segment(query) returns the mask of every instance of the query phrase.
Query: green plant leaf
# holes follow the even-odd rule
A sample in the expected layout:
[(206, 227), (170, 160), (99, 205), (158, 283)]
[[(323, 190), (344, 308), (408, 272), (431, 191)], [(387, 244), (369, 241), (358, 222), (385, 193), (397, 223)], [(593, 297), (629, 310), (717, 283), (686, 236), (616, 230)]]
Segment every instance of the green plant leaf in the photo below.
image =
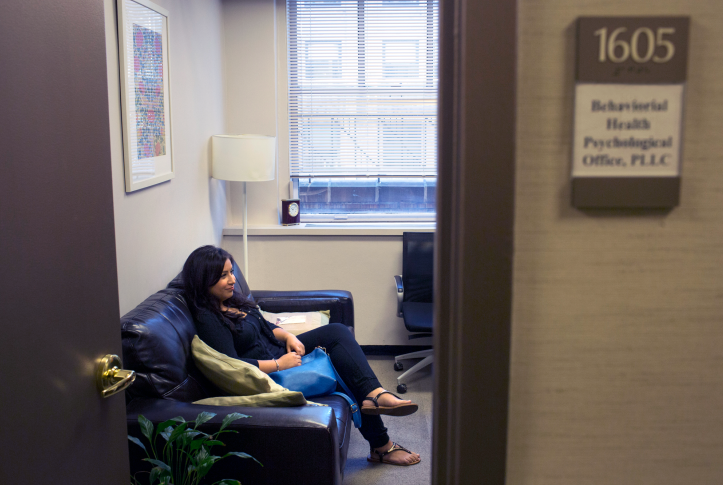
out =
[(208, 455), (208, 450), (202, 448), (194, 453), (190, 453), (187, 455), (189, 459), (190, 463), (189, 469), (192, 468), (195, 470), (199, 465), (199, 463), (205, 459)]
[(210, 450), (211, 446), (226, 446), (223, 442), (216, 440), (210, 440), (203, 438), (205, 439), (197, 439), (193, 441), (189, 445), (189, 451), (194, 451), (199, 450), (203, 446)]
[(181, 423), (174, 429), (170, 436), (168, 440), (169, 442), (173, 442), (174, 441), (185, 432), (187, 427), (187, 423)]
[(201, 478), (205, 476), (208, 473), (215, 462), (222, 458), (218, 456), (210, 455), (200, 462), (197, 468), (198, 477)]
[(167, 441), (168, 441), (170, 437), (174, 430), (175, 429), (171, 426), (168, 427), (160, 433), (161, 436)]
[(252, 456), (242, 452), (228, 452), (227, 454), (222, 457), (225, 458), (232, 455), (241, 458), (252, 459), (261, 466), (263, 467), (263, 464), (253, 457)]
[(201, 462), (208, 458), (209, 454), (210, 456), (208, 449), (204, 447), (203, 446), (193, 458), (195, 459), (195, 464), (197, 465)]
[(170, 473), (166, 470), (160, 467), (154, 467), (150, 473), (149, 482), (151, 485), (157, 480), (161, 481), (165, 478), (171, 479)]
[(170, 426), (174, 425), (177, 423), (176, 419), (172, 419), (163, 422), (158, 425), (156, 432), (156, 434), (160, 434), (161, 433)]
[(171, 469), (169, 465), (168, 465), (162, 461), (154, 459), (148, 458), (146, 458), (142, 461), (147, 461), (157, 466), (170, 473)]
[(177, 438), (180, 443), (180, 445), (184, 448), (188, 446), (188, 445), (191, 441), (193, 437), (189, 434), (193, 431), (191, 430), (185, 430), (184, 432), (179, 434), (178, 438)]
[[(143, 416), (139, 416), (139, 424), (144, 435), (151, 441), (155, 457), (155, 446), (151, 437), (155, 438), (160, 434), (167, 442), (158, 458), (163, 460), (147, 458), (142, 459), (156, 466), (151, 470), (150, 485), (193, 484), (198, 484), (203, 477), (207, 475), (214, 464), (218, 461), (231, 455), (247, 459), (252, 459), (261, 466), (260, 462), (247, 453), (237, 452), (230, 452), (222, 457), (213, 455), (209, 451), (212, 446), (227, 446), (217, 438), (222, 433), (239, 433), (235, 430), (223, 430), (232, 422), (242, 418), (251, 417), (240, 413), (231, 413), (224, 418), (221, 427), (216, 433), (210, 434), (197, 430), (196, 427), (207, 422), (217, 415), (213, 413), (201, 412), (194, 421), (185, 421), (183, 417), (179, 416), (163, 422), (158, 425), (153, 436), (154, 425)], [(240, 485), (239, 480), (225, 479), (215, 483), (214, 485)], [(128, 436), (129, 440), (146, 449), (142, 442), (136, 438)]]
[(208, 440), (203, 443), (203, 444), (208, 447), (209, 447), (209, 449), (213, 446), (226, 446), (224, 443), (218, 440)]
[(136, 444), (142, 448), (147, 454), (147, 451), (143, 443), (137, 438), (133, 437), (129, 435), (128, 438), (130, 441)]
[(219, 430), (220, 431), (221, 431), (225, 428), (232, 422), (242, 418), (249, 418), (250, 416), (239, 413), (230, 413), (224, 418), (221, 426)]
[(147, 419), (142, 415), (138, 415), (138, 421), (142, 432), (145, 437), (152, 443), (152, 439), (154, 428), (152, 422)]
[(206, 433), (199, 431), (193, 431), (194, 435), (194, 439), (198, 440), (202, 440), (215, 439), (210, 435)]
[(198, 437), (202, 434), (200, 432), (189, 429), (183, 435), (183, 442), (184, 446), (189, 446), (190, 443), (197, 441), (203, 442), (209, 439), (205, 436)]
[(217, 415), (214, 413), (204, 412), (200, 412), (195, 421), (195, 426), (194, 428), (208, 421)]
[(199, 451), (195, 454), (194, 458), (193, 463), (194, 464), (199, 478), (205, 476), (215, 461), (213, 456), (211, 455), (206, 447), (202, 446)]

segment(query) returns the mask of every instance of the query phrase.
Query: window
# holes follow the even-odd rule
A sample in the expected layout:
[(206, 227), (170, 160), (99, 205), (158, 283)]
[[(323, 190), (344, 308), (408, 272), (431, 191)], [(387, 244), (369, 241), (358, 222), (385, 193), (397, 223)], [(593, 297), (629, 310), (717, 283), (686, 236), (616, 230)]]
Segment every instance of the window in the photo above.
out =
[(435, 211), (437, 131), (438, 0), (287, 0), (290, 160), (291, 175), (302, 202), (302, 220), (433, 220)]
[(337, 41), (312, 41), (305, 42), (306, 58), (306, 70), (306, 79), (312, 80), (333, 79), (341, 78), (341, 42)]
[(420, 67), (424, 67), (419, 62), (419, 41), (415, 40), (383, 40), (382, 45), (383, 73), (383, 78), (417, 78), (421, 75)]

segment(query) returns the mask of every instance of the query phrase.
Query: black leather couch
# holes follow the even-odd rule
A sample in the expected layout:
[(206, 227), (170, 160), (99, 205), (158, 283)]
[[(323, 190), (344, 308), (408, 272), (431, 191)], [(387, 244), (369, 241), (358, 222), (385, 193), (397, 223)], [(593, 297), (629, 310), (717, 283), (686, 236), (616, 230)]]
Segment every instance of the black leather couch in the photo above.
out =
[[(129, 436), (143, 438), (136, 418), (141, 414), (156, 424), (177, 416), (192, 421), (201, 411), (214, 412), (217, 416), (198, 429), (212, 433), (228, 413), (238, 412), (252, 416), (234, 422), (229, 428), (239, 432), (222, 435), (227, 451), (246, 452), (261, 461), (263, 468), (251, 460), (230, 457), (216, 463), (207, 477), (208, 484), (224, 478), (234, 478), (246, 485), (292, 483), (296, 485), (341, 485), (346, 459), (352, 422), (348, 404), (338, 396), (317, 397), (312, 401), (327, 404), (328, 407), (305, 406), (284, 408), (194, 405), (193, 401), (225, 394), (204, 377), (195, 366), (191, 353), (191, 342), (196, 332), (192, 318), (184, 299), (181, 280), (178, 276), (164, 289), (152, 295), (121, 319), (124, 368), (137, 371), (136, 381), (126, 392)], [(330, 322), (342, 322), (353, 332), (354, 321), (352, 296), (348, 291), (331, 291), (297, 292), (257, 291), (252, 296), (262, 309), (273, 312), (331, 310)], [(140, 447), (129, 442), (131, 473), (150, 469), (150, 464), (141, 460), (146, 456)], [(250, 292), (240, 270), (235, 266), (239, 289), (246, 294)], [(147, 480), (148, 474), (138, 473), (137, 478)], [(214, 453), (221, 454), (220, 448), (214, 448)]]

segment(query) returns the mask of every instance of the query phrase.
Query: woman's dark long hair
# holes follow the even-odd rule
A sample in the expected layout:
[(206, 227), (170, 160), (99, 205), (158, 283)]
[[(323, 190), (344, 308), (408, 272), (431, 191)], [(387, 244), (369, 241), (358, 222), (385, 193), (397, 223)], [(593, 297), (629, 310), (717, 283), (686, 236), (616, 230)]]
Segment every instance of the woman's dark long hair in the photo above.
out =
[[(227, 259), (234, 265), (234, 260), (231, 254), (220, 248), (210, 245), (197, 248), (191, 253), (183, 266), (182, 275), (184, 290), (188, 306), (195, 319), (200, 310), (204, 309), (212, 312), (220, 317), (225, 321), (219, 300), (210, 293), (210, 288), (220, 280)], [(223, 305), (244, 311), (255, 307), (254, 303), (239, 292), (235, 286), (232, 297), (224, 301)]]

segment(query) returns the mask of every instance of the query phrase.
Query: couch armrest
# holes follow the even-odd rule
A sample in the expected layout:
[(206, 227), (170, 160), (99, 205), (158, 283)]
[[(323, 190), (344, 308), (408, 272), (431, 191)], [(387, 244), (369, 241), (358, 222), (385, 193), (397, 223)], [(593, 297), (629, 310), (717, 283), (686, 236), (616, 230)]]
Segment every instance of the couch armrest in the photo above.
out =
[[(236, 479), (246, 484), (276, 484), (280, 483), (340, 485), (342, 480), (339, 457), (339, 441), (335, 414), (331, 407), (304, 406), (283, 408), (198, 405), (191, 403), (158, 399), (135, 399), (127, 405), (128, 434), (144, 440), (137, 419), (140, 413), (155, 424), (180, 415), (187, 420), (193, 420), (202, 411), (216, 413), (215, 417), (198, 428), (207, 433), (215, 432), (226, 415), (233, 412), (249, 415), (230, 424), (228, 428), (238, 433), (225, 433), (219, 438), (227, 446), (214, 448), (213, 453), (219, 455), (229, 451), (239, 451), (247, 453), (260, 461), (263, 468), (252, 460), (230, 457), (220, 461), (214, 466), (208, 476), (209, 483), (226, 478)], [(146, 456), (139, 446), (129, 442), (131, 473), (151, 469), (147, 463), (140, 461)]]
[(261, 309), (274, 313), (289, 312), (300, 312), (326, 310), (331, 310), (330, 323), (341, 323), (353, 329), (354, 325), (354, 317), (353, 298), (350, 292), (341, 290), (292, 291), (285, 291), (253, 290), (254, 298)]

